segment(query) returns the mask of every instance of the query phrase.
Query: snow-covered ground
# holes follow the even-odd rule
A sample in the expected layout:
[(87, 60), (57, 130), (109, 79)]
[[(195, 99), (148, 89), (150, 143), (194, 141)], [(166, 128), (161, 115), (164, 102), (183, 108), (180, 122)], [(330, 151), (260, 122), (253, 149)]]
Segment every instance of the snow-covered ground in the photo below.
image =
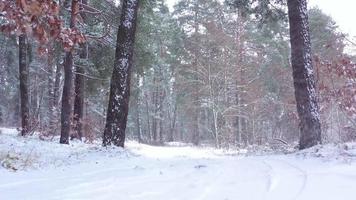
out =
[(228, 200), (328, 200), (340, 200), (355, 199), (356, 195), (356, 144), (347, 144), (340, 146), (327, 145), (302, 152), (286, 155), (247, 156), (236, 151), (228, 152), (206, 148), (198, 148), (186, 146), (155, 147), (128, 142), (127, 149), (113, 148), (106, 149), (97, 144), (74, 143), (70, 145), (60, 145), (55, 141), (41, 141), (35, 137), (23, 138), (16, 136), (17, 132), (12, 129), (0, 129), (0, 158), (2, 167), (0, 167), (0, 200), (89, 200), (93, 199), (104, 200)]

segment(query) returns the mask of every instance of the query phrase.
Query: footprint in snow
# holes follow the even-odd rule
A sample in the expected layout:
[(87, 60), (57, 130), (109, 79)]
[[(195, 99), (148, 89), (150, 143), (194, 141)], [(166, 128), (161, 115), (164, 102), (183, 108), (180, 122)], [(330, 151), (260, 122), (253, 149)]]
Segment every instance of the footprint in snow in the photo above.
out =
[(206, 168), (208, 166), (204, 165), (197, 165), (193, 167), (196, 169)]
[(136, 165), (133, 169), (136, 170), (144, 170), (146, 168), (139, 166)]

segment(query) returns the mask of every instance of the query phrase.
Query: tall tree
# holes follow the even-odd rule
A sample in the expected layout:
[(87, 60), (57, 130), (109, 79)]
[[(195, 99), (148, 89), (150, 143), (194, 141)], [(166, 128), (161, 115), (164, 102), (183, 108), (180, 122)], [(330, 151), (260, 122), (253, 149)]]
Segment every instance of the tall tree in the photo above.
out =
[[(65, 53), (64, 66), (64, 83), (62, 97), (61, 120), (61, 132), (60, 143), (63, 144), (69, 144), (69, 135), (71, 127), (71, 111), (72, 107), (71, 98), (72, 85), (73, 73), (73, 49), (72, 49)], [(72, 0), (71, 5), (71, 11), (70, 28), (74, 29), (76, 25), (76, 15), (78, 14), (79, 8), (79, 0)]]
[(139, 0), (124, 0), (122, 10), (118, 31), (117, 38), (114, 68), (113, 71), (111, 80), (109, 101), (106, 119), (106, 123), (103, 138), (103, 146), (114, 144), (114, 145), (124, 147), (125, 137), (125, 133), (127, 122), (130, 92), (130, 84), (133, 53), (135, 37), (137, 16), (139, 3)]
[(300, 123), (300, 149), (303, 149), (311, 147), (321, 142), (321, 128), (318, 103), (317, 102), (317, 96), (315, 86), (314, 72), (312, 63), (311, 46), (309, 31), (308, 15), (307, 10), (307, 4), (306, 0), (288, 0), (288, 12), (290, 28), (291, 55), (296, 102)]
[(29, 79), (28, 81), (29, 72), (27, 60), (27, 46), (28, 46), (27, 42), (27, 38), (25, 34), (23, 34), (19, 36), (19, 63), (20, 85), (20, 96), (21, 118), (21, 122), (22, 126), (21, 135), (24, 136), (29, 133), (30, 125), (29, 115), (30, 113), (29, 100), (29, 96), (28, 85)]
[[(75, 67), (75, 93), (73, 117), (74, 131), (73, 138), (77, 138), (77, 139), (81, 140), (83, 135), (83, 126), (84, 104), (84, 100), (85, 80), (84, 76), (85, 72), (85, 68), (83, 67), (87, 66), (88, 60), (88, 45), (86, 42), (80, 45), (81, 50), (79, 54), (80, 62)], [(86, 15), (83, 13), (81, 13), (81, 16), (84, 22), (86, 22)], [(83, 7), (83, 5), (87, 5), (87, 0), (82, 0), (81, 2), (82, 6), (80, 7)]]

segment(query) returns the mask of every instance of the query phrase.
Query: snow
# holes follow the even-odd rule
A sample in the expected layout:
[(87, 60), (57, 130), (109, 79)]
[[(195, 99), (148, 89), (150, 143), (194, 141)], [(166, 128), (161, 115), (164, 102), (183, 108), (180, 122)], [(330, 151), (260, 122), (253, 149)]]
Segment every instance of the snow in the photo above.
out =
[(356, 182), (355, 143), (319, 146), (309, 150), (287, 155), (264, 155), (260, 156), (252, 155), (247, 156), (246, 151), (227, 151), (210, 148), (198, 148), (183, 144), (176, 143), (163, 147), (144, 145), (128, 141), (126, 149), (100, 147), (100, 142), (92, 144), (87, 144), (76, 142), (70, 145), (57, 145), (57, 138), (53, 141), (41, 141), (36, 136), (25, 138), (17, 137), (17, 131), (10, 129), (0, 129), (0, 160), (4, 161), (3, 155), (10, 154), (32, 161), (21, 167), (15, 171), (11, 169), (0, 168), (0, 200), (7, 200), (57, 200), (104, 200), (119, 199), (132, 200), (235, 200), (241, 199), (256, 200), (288, 200), (296, 199), (300, 200), (317, 199), (324, 200), (333, 199), (353, 199), (356, 194)]
[(136, 10), (135, 12), (135, 8), (138, 6), (135, 6), (139, 3), (138, 2), (137, 0), (131, 0), (127, 1), (127, 11), (126, 9), (124, 19), (123, 26), (127, 28), (132, 28), (132, 23)]

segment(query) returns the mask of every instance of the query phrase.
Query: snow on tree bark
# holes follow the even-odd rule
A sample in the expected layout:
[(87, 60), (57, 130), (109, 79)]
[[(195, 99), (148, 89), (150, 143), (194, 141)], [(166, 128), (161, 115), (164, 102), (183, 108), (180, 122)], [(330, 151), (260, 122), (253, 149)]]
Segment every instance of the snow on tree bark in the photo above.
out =
[[(85, 81), (84, 76), (85, 72), (85, 68), (83, 67), (87, 67), (88, 57), (88, 43), (84, 42), (86, 43), (81, 44), (80, 47), (81, 49), (79, 54), (80, 60), (80, 65), (76, 65), (75, 70), (76, 71), (75, 78), (75, 88), (74, 111), (73, 115), (74, 133), (72, 137), (73, 139), (76, 138), (80, 140), (82, 140), (83, 134), (83, 128), (84, 106), (84, 99)], [(86, 22), (88, 17), (84, 14), (86, 13), (81, 13), (81, 16), (84, 22), (85, 24)], [(83, 10), (83, 6), (88, 4), (87, 0), (82, 0), (81, 3), (84, 4), (80, 6)]]
[(300, 149), (308, 148), (321, 143), (321, 128), (318, 103), (317, 102), (317, 96), (315, 86), (314, 70), (312, 65), (311, 48), (307, 10), (307, 4), (306, 0), (288, 0), (288, 12), (290, 27), (291, 53), (291, 57), (293, 72), (295, 95), (300, 123)]
[[(81, 140), (83, 135), (83, 126), (84, 106), (84, 99), (85, 81), (84, 77), (85, 71), (84, 66), (81, 66), (77, 65), (75, 71), (76, 71), (75, 78), (75, 92), (74, 107), (73, 120), (74, 128), (73, 126), (74, 131), (73, 138), (77, 138), (77, 139)], [(86, 43), (81, 45), (80, 59), (82, 60), (86, 60), (87, 58), (87, 50), (88, 46)]]
[(119, 28), (118, 29), (115, 59), (114, 67), (111, 81), (109, 101), (106, 122), (103, 139), (103, 145), (105, 146), (113, 144), (114, 145), (124, 147), (125, 138), (125, 134), (128, 112), (130, 92), (130, 85), (132, 61), (135, 37), (137, 16), (139, 0), (124, 0), (123, 3), (122, 11)]
[(20, 96), (21, 104), (20, 102), (21, 116), (21, 124), (22, 126), (21, 135), (24, 136), (29, 132), (30, 127), (29, 122), (30, 124), (29, 117), (30, 110), (29, 103), (29, 90), (28, 92), (29, 79), (28, 81), (29, 71), (27, 61), (27, 38), (25, 34), (19, 36), (19, 60), (20, 90)]
[[(71, 111), (72, 107), (71, 98), (72, 85), (73, 73), (73, 54), (72, 50), (67, 52), (66, 52), (65, 56), (64, 65), (64, 83), (62, 97), (61, 121), (61, 132), (60, 143), (63, 144), (69, 144), (69, 137), (71, 126)], [(71, 9), (71, 17), (70, 28), (75, 28), (76, 21), (76, 17), (78, 10), (78, 5), (79, 1), (77, 0), (72, 0)]]

